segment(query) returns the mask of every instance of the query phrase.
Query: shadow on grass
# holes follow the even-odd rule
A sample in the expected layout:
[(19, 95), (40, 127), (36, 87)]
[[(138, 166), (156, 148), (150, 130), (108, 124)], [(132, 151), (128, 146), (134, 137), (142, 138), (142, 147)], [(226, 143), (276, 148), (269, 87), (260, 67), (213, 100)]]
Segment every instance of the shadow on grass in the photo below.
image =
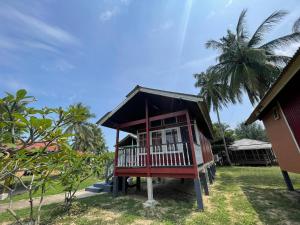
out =
[[(111, 193), (106, 193), (99, 195), (77, 200), (75, 206), (71, 211), (73, 217), (68, 217), (67, 214), (59, 204), (48, 205), (43, 207), (42, 220), (42, 224), (52, 224), (59, 221), (60, 222), (64, 221), (67, 223), (76, 216), (77, 224), (111, 224), (115, 223), (122, 224), (131, 224), (135, 219), (149, 220), (154, 220), (162, 222), (177, 223), (183, 222), (190, 213), (194, 210), (196, 211), (195, 202), (195, 198), (193, 190), (193, 181), (187, 181), (181, 185), (179, 180), (171, 180), (170, 182), (158, 184), (154, 184), (154, 196), (157, 201), (158, 199), (159, 205), (154, 209), (144, 209), (143, 204), (147, 199), (147, 193), (143, 184), (141, 192), (136, 192), (132, 188), (125, 197), (121, 195), (116, 198), (112, 197)], [(89, 220), (82, 218), (93, 210), (97, 210), (100, 214), (101, 211), (109, 211), (116, 215), (116, 214), (121, 215), (117, 219), (108, 221), (102, 220), (102, 218), (89, 218)]]
[(300, 224), (300, 194), (295, 192), (289, 192), (284, 189), (262, 188), (250, 186), (243, 186), (242, 189), (248, 200), (251, 204), (254, 209), (257, 213), (261, 221), (267, 224)]

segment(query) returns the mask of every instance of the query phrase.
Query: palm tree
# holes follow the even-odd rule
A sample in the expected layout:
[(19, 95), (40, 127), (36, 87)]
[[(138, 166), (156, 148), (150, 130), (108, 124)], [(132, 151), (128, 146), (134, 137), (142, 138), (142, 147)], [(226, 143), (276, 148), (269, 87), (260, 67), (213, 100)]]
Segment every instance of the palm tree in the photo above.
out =
[(96, 125), (91, 123), (87, 123), (86, 126), (87, 126), (89, 130), (89, 134), (79, 138), (77, 140), (73, 145), (74, 150), (75, 149), (79, 149), (82, 151), (87, 151), (92, 152), (96, 154), (100, 154), (106, 151), (107, 151), (107, 146), (106, 148), (105, 142), (101, 129)]
[[(235, 102), (235, 98), (232, 98), (231, 92), (228, 91), (228, 86), (224, 83), (220, 82), (217, 74), (214, 74), (208, 71), (205, 73), (203, 72), (199, 74), (195, 74), (194, 76), (196, 80), (195, 87), (196, 87), (200, 88), (200, 92), (199, 95), (203, 97), (205, 100), (209, 109), (212, 107), (214, 112), (216, 112), (219, 125), (220, 129), (220, 136), (221, 136), (223, 140), (226, 157), (229, 164), (231, 166), (231, 162), (226, 144), (226, 142), (223, 127), (220, 119), (219, 110), (220, 109), (224, 106), (225, 106), (231, 101)], [(241, 100), (240, 95), (236, 95), (239, 97), (236, 99)]]
[(72, 134), (73, 136), (72, 145), (73, 149), (78, 150), (84, 151), (84, 149), (80, 149), (77, 147), (84, 147), (80, 143), (84, 140), (86, 140), (93, 135), (91, 128), (91, 127), (88, 122), (88, 120), (94, 117), (94, 114), (91, 113), (88, 107), (84, 106), (82, 103), (79, 103), (69, 106), (68, 110), (70, 113), (70, 121), (67, 126), (65, 130), (65, 133)]
[(228, 30), (226, 36), (221, 38), (219, 41), (214, 40), (210, 40), (206, 43), (206, 47), (221, 51), (218, 57), (218, 64), (209, 68), (210, 72), (219, 74), (220, 78), (224, 83), (228, 84), (232, 92), (240, 94), (241, 91), (245, 91), (251, 102), (253, 104), (263, 97), (265, 93), (277, 77), (285, 64), (290, 60), (290, 57), (282, 55), (277, 55), (274, 51), (280, 47), (286, 47), (293, 43), (300, 41), (300, 32), (299, 34), (300, 21), (296, 22), (294, 26), (293, 33), (286, 35), (263, 44), (264, 35), (270, 30), (287, 15), (287, 12), (279, 10), (273, 13), (266, 19), (259, 26), (252, 36), (250, 36), (246, 28), (246, 10), (243, 10), (239, 17), (235, 32)]

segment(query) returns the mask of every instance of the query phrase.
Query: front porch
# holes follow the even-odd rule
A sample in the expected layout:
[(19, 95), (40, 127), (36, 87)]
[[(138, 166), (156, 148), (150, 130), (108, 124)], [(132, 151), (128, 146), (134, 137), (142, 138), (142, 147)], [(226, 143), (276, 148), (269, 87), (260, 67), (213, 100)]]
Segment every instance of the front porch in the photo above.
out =
[[(117, 137), (115, 163), (115, 176), (128, 176), (151, 177), (166, 177), (189, 178), (194, 178), (198, 176), (198, 167), (204, 164), (201, 146), (204, 138), (201, 134), (195, 121), (190, 121), (188, 111), (184, 110), (176, 112), (165, 114), (136, 121), (129, 122), (120, 125), (120, 128), (126, 128), (130, 130), (134, 130), (137, 135), (137, 141), (136, 145), (122, 146), (119, 147), (119, 129), (117, 129)], [(173, 123), (166, 124), (166, 120), (173, 121)], [(154, 123), (155, 122), (156, 126), (152, 126)]]

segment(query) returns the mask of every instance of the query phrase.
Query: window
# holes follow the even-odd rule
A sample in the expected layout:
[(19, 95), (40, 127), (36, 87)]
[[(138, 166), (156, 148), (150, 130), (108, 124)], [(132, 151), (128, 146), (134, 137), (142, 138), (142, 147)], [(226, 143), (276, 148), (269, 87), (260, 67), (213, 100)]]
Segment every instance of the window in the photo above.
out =
[(158, 127), (162, 126), (162, 121), (161, 120), (157, 120), (155, 121), (151, 121), (151, 125), (150, 123), (151, 127)]
[(172, 118), (168, 118), (164, 120), (164, 124), (167, 125), (175, 124), (176, 122), (176, 117), (170, 117)]
[(162, 152), (162, 135), (161, 131), (154, 131), (156, 132), (152, 132), (152, 137), (151, 141), (152, 141), (153, 152)]
[(173, 151), (178, 150), (177, 146), (178, 140), (178, 136), (177, 129), (168, 129), (170, 130), (166, 130), (166, 138), (167, 150), (169, 151)]

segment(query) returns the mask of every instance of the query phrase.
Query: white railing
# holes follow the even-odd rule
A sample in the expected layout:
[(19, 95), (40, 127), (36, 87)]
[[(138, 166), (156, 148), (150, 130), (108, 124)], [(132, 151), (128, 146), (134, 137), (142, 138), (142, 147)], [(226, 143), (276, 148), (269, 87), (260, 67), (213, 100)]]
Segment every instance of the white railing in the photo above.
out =
[(179, 166), (177, 167), (184, 166), (188, 166), (192, 165), (191, 157), (190, 152), (188, 147), (188, 143), (177, 143), (175, 144), (168, 144), (156, 146), (151, 146), (151, 166), (154, 167)]
[(140, 147), (135, 146), (131, 147), (125, 147), (119, 148), (118, 157), (118, 167), (145, 167), (146, 165), (146, 151), (145, 147)]
[[(192, 155), (188, 143), (178, 143), (174, 144), (167, 144), (152, 146), (150, 146), (150, 167), (171, 167), (176, 166), (174, 167), (191, 166), (192, 164)], [(141, 147), (134, 146), (130, 147), (125, 147), (119, 148), (118, 159), (118, 167), (145, 167), (147, 159), (146, 147)]]

